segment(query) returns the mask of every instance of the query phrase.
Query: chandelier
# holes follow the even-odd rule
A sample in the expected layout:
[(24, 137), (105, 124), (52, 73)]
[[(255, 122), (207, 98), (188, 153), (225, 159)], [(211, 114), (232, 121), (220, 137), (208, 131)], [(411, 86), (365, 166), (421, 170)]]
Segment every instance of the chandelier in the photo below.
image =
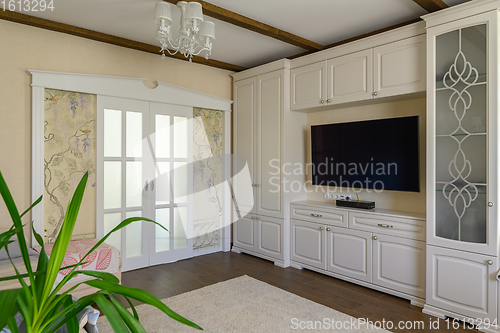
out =
[(208, 21), (204, 21), (201, 4), (197, 2), (178, 1), (176, 5), (181, 11), (180, 28), (178, 36), (172, 39), (171, 28), (172, 21), (171, 12), (171, 5), (164, 1), (156, 3), (156, 10), (155, 21), (158, 26), (157, 36), (156, 37), (160, 44), (161, 48), (162, 58), (165, 58), (165, 50), (172, 56), (179, 52), (191, 61), (193, 56), (200, 55), (203, 51), (207, 61), (211, 54), (212, 42), (215, 38), (215, 23)]

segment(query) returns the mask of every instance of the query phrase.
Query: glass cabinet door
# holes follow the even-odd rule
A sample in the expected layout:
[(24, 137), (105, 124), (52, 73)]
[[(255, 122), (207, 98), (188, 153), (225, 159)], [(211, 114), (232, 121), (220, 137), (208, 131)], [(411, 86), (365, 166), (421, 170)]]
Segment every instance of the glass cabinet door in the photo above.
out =
[(435, 191), (435, 236), (449, 240), (480, 244), (486, 244), (488, 239), (488, 225), (487, 202), (488, 184), (488, 100), (487, 91), (489, 82), (487, 73), (488, 61), (487, 24), (480, 24), (451, 31), (437, 36), (435, 44), (436, 77), (435, 88)]

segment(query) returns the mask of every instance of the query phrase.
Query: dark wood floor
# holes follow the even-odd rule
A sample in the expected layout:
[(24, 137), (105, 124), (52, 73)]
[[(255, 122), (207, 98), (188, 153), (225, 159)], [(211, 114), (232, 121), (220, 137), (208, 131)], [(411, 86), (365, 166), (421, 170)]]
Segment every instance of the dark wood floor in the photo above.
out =
[(311, 271), (305, 270), (298, 270), (290, 267), (285, 269), (276, 266), (271, 262), (243, 254), (227, 253), (219, 252), (173, 263), (122, 273), (122, 284), (147, 290), (160, 299), (176, 295), (243, 275), (247, 275), (264, 282), (339, 311), (358, 318), (367, 318), (371, 321), (380, 321), (384, 320), (396, 323), (400, 321), (424, 321), (426, 329), (392, 329), (391, 332), (474, 332), (474, 329), (447, 329), (447, 323), (439, 319), (439, 329), (430, 329), (429, 322), (438, 319), (421, 313), (421, 308), (410, 305), (409, 301)]

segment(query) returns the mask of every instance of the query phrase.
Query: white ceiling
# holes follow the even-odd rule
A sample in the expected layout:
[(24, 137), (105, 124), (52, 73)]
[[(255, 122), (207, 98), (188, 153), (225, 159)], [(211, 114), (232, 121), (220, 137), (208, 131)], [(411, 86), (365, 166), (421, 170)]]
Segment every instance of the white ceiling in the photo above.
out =
[[(339, 41), (417, 18), (427, 12), (411, 0), (254, 0), (250, 1), (236, 0), (208, 0), (210, 3), (326, 46)], [(156, 27), (153, 21), (156, 0), (65, 0), (63, 1), (54, 1), (54, 11), (37, 12), (31, 15), (58, 22), (72, 25), (157, 46), (155, 35)], [(282, 58), (305, 52), (305, 50), (269, 37), (211, 18), (204, 17), (216, 23), (216, 35), (211, 58), (220, 61), (244, 67), (252, 67)], [(443, 0), (449, 7), (469, 0)], [(174, 23), (179, 21), (179, 11), (173, 6)]]

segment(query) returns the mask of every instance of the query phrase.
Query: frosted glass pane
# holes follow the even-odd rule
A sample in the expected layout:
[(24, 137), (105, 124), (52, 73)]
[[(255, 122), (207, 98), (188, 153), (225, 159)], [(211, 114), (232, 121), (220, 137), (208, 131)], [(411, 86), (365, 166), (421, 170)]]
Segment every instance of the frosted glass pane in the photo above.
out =
[(104, 157), (121, 157), (122, 153), (122, 112), (118, 110), (113, 110), (105, 109), (104, 112)]
[[(121, 221), (121, 213), (111, 213), (109, 214), (104, 214), (104, 218), (103, 223), (104, 234), (106, 234), (119, 224)], [(121, 250), (121, 231), (117, 231), (113, 233), (112, 233), (105, 242), (111, 245), (116, 247), (120, 252)]]
[(443, 185), (437, 183), (436, 190), (436, 235), (439, 237), (455, 240), (458, 240), (458, 231), (459, 227), (458, 220), (453, 207), (446, 198), (443, 192)]
[(156, 157), (161, 158), (166, 158), (170, 157), (170, 116), (160, 115), (155, 115), (155, 122), (156, 126), (155, 131), (155, 146), (156, 150), (155, 151)]
[(157, 170), (160, 174), (155, 181), (155, 186), (156, 204), (168, 204), (170, 201), (170, 197), (171, 187), (169, 174), (170, 172), (169, 168), (170, 164), (169, 162), (157, 162)]
[(126, 114), (126, 157), (142, 157), (142, 141), (143, 137), (142, 128), (142, 113), (136, 112), (132, 112), (128, 111)]
[(449, 69), (451, 65), (452, 65), (459, 50), (459, 34), (458, 29), (454, 31), (450, 32), (440, 35), (436, 37), (436, 73), (437, 87), (442, 86), (442, 82), (444, 75)]
[(477, 69), (480, 76), (479, 82), (484, 82), (486, 77), (486, 57), (487, 47), (486, 28), (486, 24), (479, 25), (465, 28), (461, 29), (461, 48), (464, 55), (467, 60)]
[(487, 201), (486, 196), (486, 186), (477, 186), (478, 196), (466, 210), (461, 220), (460, 227), (461, 232), (460, 237), (461, 241), (477, 243), (486, 243), (487, 229), (487, 209), (486, 205)]
[(187, 207), (175, 207), (174, 210), (174, 249), (177, 249), (187, 247)]
[[(170, 233), (159, 227), (159, 226), (155, 225), (156, 231), (155, 229), (156, 239), (155, 237), (156, 242), (156, 246), (155, 248), (156, 252), (166, 251), (170, 249)], [(161, 209), (156, 209), (156, 214), (155, 221), (159, 223), (170, 231), (170, 208), (163, 208)]]
[(142, 206), (142, 190), (145, 185), (142, 181), (142, 162), (134, 161), (126, 162), (126, 207), (135, 207)]
[(463, 175), (467, 181), (474, 183), (480, 183), (485, 184), (487, 181), (487, 135), (475, 135), (474, 136), (470, 136), (465, 139), (462, 144), (462, 149), (465, 155), (467, 160), (471, 162), (471, 169), (469, 177), (464, 171)]
[[(142, 243), (143, 229), (143, 221), (138, 221), (134, 222), (126, 227), (126, 257), (128, 258), (137, 256), (142, 255), (142, 249), (143, 241)], [(142, 217), (142, 211), (131, 211), (126, 213), (126, 218), (137, 217)]]
[(188, 185), (187, 172), (187, 163), (183, 162), (174, 162), (174, 173), (172, 181), (173, 181), (174, 195), (174, 202), (178, 203), (187, 202), (187, 189)]
[(185, 117), (174, 117), (174, 158), (187, 158), (187, 147), (188, 149), (187, 142), (188, 142), (187, 137), (188, 119)]
[(120, 161), (104, 161), (104, 194), (103, 205), (104, 209), (108, 209), (121, 208), (121, 196), (122, 192), (121, 187), (122, 183), (121, 174), (122, 174), (121, 163)]

